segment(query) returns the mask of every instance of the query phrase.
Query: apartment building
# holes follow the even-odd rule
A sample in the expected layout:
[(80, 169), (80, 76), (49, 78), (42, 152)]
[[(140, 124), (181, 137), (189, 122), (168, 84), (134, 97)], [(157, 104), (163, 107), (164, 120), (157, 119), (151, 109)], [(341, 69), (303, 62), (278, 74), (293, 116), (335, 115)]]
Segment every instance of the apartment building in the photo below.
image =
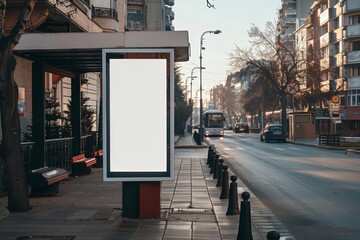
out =
[(360, 24), (360, 0), (349, 0), (345, 1), (337, 0), (322, 0), (315, 1), (311, 8), (311, 14), (306, 20), (304, 25), (295, 32), (296, 46), (297, 49), (307, 49), (304, 56), (307, 60), (307, 68), (311, 66), (319, 66), (318, 80), (314, 82), (314, 77), (308, 76), (302, 83), (302, 91), (309, 91), (311, 86), (320, 90), (322, 99), (316, 103), (315, 110), (317, 114), (318, 128), (318, 133), (337, 133), (345, 135), (360, 135)]
[(126, 30), (129, 31), (173, 31), (174, 29), (172, 22), (175, 16), (171, 8), (174, 4), (174, 0), (127, 0), (127, 24)]
[(279, 34), (279, 39), (284, 42), (288, 43), (288, 47), (292, 47), (294, 38), (293, 34), (296, 29), (301, 26), (309, 14), (311, 5), (313, 4), (314, 0), (281, 0), (281, 7), (278, 13), (277, 30)]

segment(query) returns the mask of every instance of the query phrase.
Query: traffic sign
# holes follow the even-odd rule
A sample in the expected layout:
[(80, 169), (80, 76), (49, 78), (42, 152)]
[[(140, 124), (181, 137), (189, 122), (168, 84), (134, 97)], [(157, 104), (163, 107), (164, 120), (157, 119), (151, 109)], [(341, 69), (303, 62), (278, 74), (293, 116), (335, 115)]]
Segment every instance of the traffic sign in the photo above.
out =
[(339, 103), (340, 99), (339, 96), (334, 95), (334, 97), (333, 95), (331, 99), (332, 103)]
[(296, 81), (289, 81), (286, 85), (286, 91), (288, 94), (292, 94), (293, 95), (297, 93), (298, 91), (299, 93), (300, 88), (299, 83)]

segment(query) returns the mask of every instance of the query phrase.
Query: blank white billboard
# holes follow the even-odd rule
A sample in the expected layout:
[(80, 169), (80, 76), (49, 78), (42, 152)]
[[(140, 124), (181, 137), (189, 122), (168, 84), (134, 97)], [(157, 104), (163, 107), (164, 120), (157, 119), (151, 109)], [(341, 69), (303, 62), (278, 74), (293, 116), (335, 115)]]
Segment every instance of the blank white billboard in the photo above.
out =
[[(171, 69), (169, 62), (166, 58), (126, 58), (127, 50), (103, 50), (103, 68), (106, 74), (103, 80), (103, 111), (104, 181), (147, 181), (166, 180), (173, 179), (173, 71), (169, 74), (167, 69)], [(143, 50), (129, 50), (136, 52), (149, 53)], [(165, 49), (165, 53), (172, 55), (172, 51)]]

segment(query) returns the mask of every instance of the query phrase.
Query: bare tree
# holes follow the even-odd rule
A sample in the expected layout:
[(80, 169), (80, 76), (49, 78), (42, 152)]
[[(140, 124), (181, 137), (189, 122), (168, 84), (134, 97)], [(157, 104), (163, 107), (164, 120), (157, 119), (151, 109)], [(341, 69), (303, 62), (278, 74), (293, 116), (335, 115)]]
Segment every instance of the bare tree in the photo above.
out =
[(230, 54), (231, 63), (234, 69), (238, 70), (250, 66), (254, 73), (261, 76), (272, 84), (274, 89), (278, 93), (281, 103), (282, 116), (281, 117), (283, 126), (287, 128), (286, 115), (287, 102), (286, 93), (286, 84), (291, 81), (297, 79), (299, 74), (300, 75), (305, 72), (298, 66), (303, 63), (303, 59), (300, 59), (293, 48), (290, 40), (283, 39), (278, 41), (277, 31), (275, 25), (268, 21), (264, 30), (262, 31), (256, 26), (253, 24), (248, 32), (250, 39), (250, 47), (245, 49), (236, 46), (234, 52)]
[(24, 165), (24, 161), (21, 149), (21, 132), (20, 121), (18, 111), (18, 87), (14, 78), (14, 74), (16, 63), (13, 52), (21, 37), (25, 30), (26, 25), (34, 8), (36, 0), (24, 0), (24, 4), (16, 24), (12, 30), (7, 34), (5, 31), (6, 0), (0, 0), (0, 103), (2, 136), (1, 149), (1, 155), (5, 162), (9, 181), (8, 200), (8, 207), (10, 211), (26, 211), (30, 209), (29, 204), (28, 187)]

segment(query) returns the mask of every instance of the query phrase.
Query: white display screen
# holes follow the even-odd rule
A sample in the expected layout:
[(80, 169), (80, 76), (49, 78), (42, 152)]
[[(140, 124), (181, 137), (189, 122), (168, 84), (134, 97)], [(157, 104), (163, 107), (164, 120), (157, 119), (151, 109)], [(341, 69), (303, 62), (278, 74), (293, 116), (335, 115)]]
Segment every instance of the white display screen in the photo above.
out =
[(106, 98), (103, 114), (105, 117), (103, 123), (103, 139), (105, 139), (104, 150), (104, 180), (131, 181), (153, 181), (159, 179), (165, 180), (172, 177), (172, 157), (170, 136), (173, 134), (173, 125), (170, 120), (170, 94), (168, 66), (168, 60), (164, 58), (142, 59), (128, 59), (121, 55), (117, 58), (112, 52), (107, 58), (106, 63), (107, 67), (103, 94)]

